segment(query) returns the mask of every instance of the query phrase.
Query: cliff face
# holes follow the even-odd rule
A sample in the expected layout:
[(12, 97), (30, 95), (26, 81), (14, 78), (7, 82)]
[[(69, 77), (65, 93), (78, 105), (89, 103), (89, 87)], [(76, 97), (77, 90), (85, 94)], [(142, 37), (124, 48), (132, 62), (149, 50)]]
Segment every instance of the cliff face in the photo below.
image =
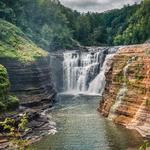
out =
[(117, 123), (125, 125), (126, 127), (131, 129), (135, 129), (141, 133), (141, 135), (146, 136), (150, 136), (150, 44), (142, 44), (144, 45), (128, 46), (121, 48), (110, 62), (111, 66), (110, 70), (106, 73), (106, 80), (107, 82), (104, 93), (102, 97), (102, 101), (100, 102), (100, 106), (98, 109), (102, 114)]
[(35, 106), (42, 101), (50, 101), (52, 100), (54, 95), (55, 95), (55, 91), (53, 87), (53, 85), (51, 81), (50, 66), (50, 62), (49, 57), (42, 58), (32, 63), (28, 64), (24, 64), (19, 61), (13, 59), (7, 58), (0, 58), (0, 63), (4, 65), (7, 68), (10, 79), (11, 85), (11, 92), (15, 93), (21, 101), (22, 104), (26, 104), (27, 103)]
[(50, 101), (52, 101), (55, 94), (55, 89), (54, 91), (53, 85), (51, 81), (50, 68), (50, 58), (47, 52), (40, 48), (35, 45), (19, 28), (12, 24), (8, 22), (1, 19), (0, 20), (0, 64), (5, 65), (3, 66), (7, 69), (10, 80), (11, 88), (11, 92), (18, 96), (22, 104), (31, 106), (42, 105), (46, 106), (45, 103), (46, 102), (50, 104)]
[(55, 90), (58, 92), (62, 92), (63, 90), (63, 51), (59, 51), (57, 54), (57, 52), (53, 53), (50, 53), (50, 66), (52, 71), (51, 73), (52, 81), (54, 85)]

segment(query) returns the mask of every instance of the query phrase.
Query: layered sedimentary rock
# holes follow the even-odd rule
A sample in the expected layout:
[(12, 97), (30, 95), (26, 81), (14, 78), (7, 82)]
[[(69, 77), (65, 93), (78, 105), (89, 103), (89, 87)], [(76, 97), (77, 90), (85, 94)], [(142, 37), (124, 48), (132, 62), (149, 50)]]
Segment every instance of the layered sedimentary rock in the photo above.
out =
[(58, 93), (63, 91), (63, 51), (59, 51), (59, 52), (50, 53), (50, 67), (52, 71), (51, 72), (51, 78), (54, 85), (54, 87), (57, 92)]
[(49, 104), (49, 100), (53, 100), (52, 99), (55, 94), (55, 92), (51, 81), (50, 68), (50, 58), (47, 52), (40, 48), (35, 45), (18, 27), (4, 20), (0, 19), (0, 63), (5, 66), (8, 71), (9, 76), (11, 85), (11, 92), (12, 92), (17, 95), (20, 99), (22, 104), (27, 105), (33, 106), (40, 105), (45, 105), (44, 103), (46, 100)]
[(106, 74), (106, 85), (100, 106), (98, 109), (102, 114), (117, 123), (122, 124), (131, 129), (135, 129), (140, 132), (142, 136), (150, 136), (150, 44), (142, 44), (144, 45), (128, 46), (124, 47), (119, 50), (110, 62), (110, 70)]
[(32, 62), (28, 64), (23, 63), (20, 61), (14, 59), (3, 57), (0, 58), (0, 63), (4, 65), (7, 68), (11, 84), (11, 92), (12, 92), (18, 96), (18, 97), (21, 101), (21, 103), (27, 106), (33, 106), (45, 104), (43, 103), (46, 102), (50, 103), (50, 101), (52, 101), (55, 94), (55, 89), (54, 91), (53, 85), (51, 81), (50, 66), (50, 62), (49, 57), (42, 57), (33, 62)]

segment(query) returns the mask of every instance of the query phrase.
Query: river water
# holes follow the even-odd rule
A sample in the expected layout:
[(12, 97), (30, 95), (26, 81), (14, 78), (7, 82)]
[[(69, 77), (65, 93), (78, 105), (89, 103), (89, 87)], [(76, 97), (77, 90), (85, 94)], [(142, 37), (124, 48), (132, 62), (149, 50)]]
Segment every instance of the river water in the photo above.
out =
[(60, 94), (57, 98), (57, 103), (54, 108), (49, 113), (52, 121), (56, 122), (57, 132), (56, 134), (47, 136), (40, 141), (32, 145), (38, 150), (126, 150), (131, 148), (136, 149), (141, 145), (142, 139), (139, 134), (135, 131), (127, 129), (119, 125), (117, 125), (103, 117), (101, 115), (96, 109), (99, 106), (100, 96), (80, 95), (72, 95)]

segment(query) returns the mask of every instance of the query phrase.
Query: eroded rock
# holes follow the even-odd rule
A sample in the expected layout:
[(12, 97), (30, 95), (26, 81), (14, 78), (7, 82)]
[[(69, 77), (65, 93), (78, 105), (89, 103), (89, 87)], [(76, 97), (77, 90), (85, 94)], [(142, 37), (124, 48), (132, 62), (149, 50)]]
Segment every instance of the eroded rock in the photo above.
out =
[[(110, 71), (106, 72), (106, 81), (107, 81), (105, 89), (100, 106), (98, 109), (103, 115), (107, 117), (111, 114), (112, 112), (114, 116), (113, 121), (117, 123), (125, 125), (128, 128), (132, 129), (136, 129), (141, 135), (145, 137), (149, 137), (150, 135), (150, 52), (150, 44), (142, 44), (144, 45), (126, 46), (124, 47), (119, 50), (112, 60)], [(125, 82), (127, 86), (127, 90), (124, 96), (120, 102), (118, 104), (114, 111), (110, 111), (111, 109), (115, 104), (117, 95), (124, 82)], [(130, 63), (128, 67), (126, 80), (124, 79), (123, 74), (123, 69), (126, 65), (127, 63), (134, 55), (135, 59)]]

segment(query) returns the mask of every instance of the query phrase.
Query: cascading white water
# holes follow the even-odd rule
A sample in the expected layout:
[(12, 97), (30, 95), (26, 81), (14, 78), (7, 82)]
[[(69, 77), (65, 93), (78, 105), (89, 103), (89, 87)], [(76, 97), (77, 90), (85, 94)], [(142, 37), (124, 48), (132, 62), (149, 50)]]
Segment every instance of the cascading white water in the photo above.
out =
[(88, 91), (89, 93), (98, 94), (96, 93), (102, 94), (106, 83), (105, 78), (105, 74), (106, 70), (108, 70), (110, 66), (107, 65), (109, 64), (107, 64), (110, 59), (114, 56), (114, 54), (111, 54), (107, 55), (104, 64), (103, 62), (103, 66), (100, 71), (100, 72), (95, 78), (89, 85)]
[(128, 90), (126, 81), (127, 79), (127, 75), (128, 69), (133, 60), (135, 60), (136, 57), (134, 56), (130, 59), (129, 59), (126, 65), (123, 69), (123, 72), (124, 82), (123, 82), (121, 87), (118, 93), (117, 92), (116, 100), (113, 106), (111, 107), (108, 118), (111, 120), (115, 118), (116, 116), (115, 112), (117, 108), (121, 105), (122, 102), (124, 97), (125, 97), (127, 90)]
[(74, 51), (64, 52), (64, 60), (63, 64), (64, 76), (64, 90), (68, 92), (73, 92), (80, 93), (78, 92), (86, 93), (91, 94), (89, 93), (95, 94), (99, 94), (103, 91), (105, 84), (105, 71), (107, 70), (108, 66), (107, 62), (113, 57), (113, 53), (115, 53), (117, 49), (117, 48), (99, 48), (95, 49), (89, 49), (88, 52), (84, 52)]

